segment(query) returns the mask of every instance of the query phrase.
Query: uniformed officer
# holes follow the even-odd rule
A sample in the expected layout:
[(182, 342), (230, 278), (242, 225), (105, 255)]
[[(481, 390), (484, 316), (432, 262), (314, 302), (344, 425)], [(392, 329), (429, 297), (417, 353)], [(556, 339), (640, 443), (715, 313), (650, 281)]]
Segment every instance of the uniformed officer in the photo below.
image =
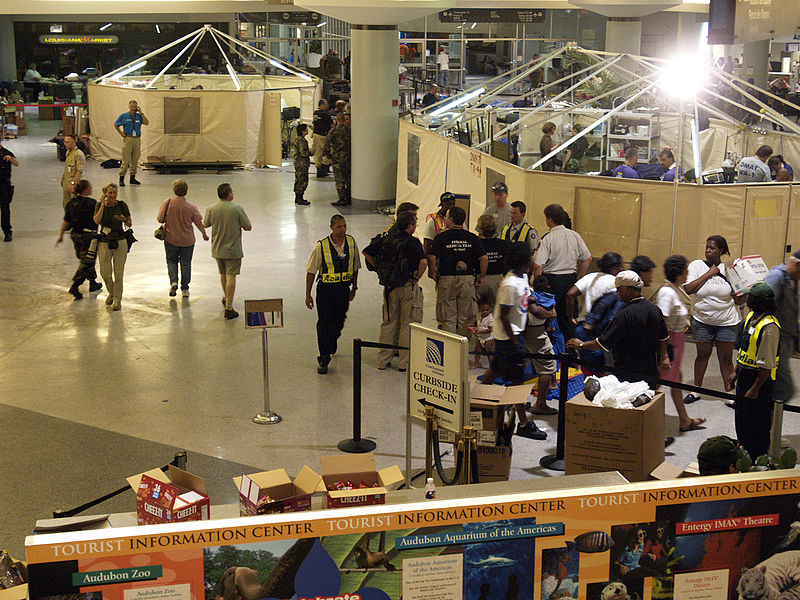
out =
[(474, 234), (462, 228), (466, 219), (466, 212), (461, 207), (453, 207), (447, 212), (446, 221), (447, 230), (438, 235), (434, 240), (429, 258), (429, 266), (432, 271), (432, 278), (436, 281), (437, 295), (436, 314), (440, 329), (462, 335), (466, 335), (466, 329), (476, 315), (475, 296), (475, 286), (481, 284), (486, 274), (488, 263), (488, 258), (478, 237)]
[(295, 177), (294, 189), (295, 195), (295, 204), (302, 205), (309, 205), (310, 203), (303, 196), (308, 184), (308, 174), (310, 163), (310, 153), (306, 135), (309, 127), (303, 123), (299, 123), (296, 129), (296, 136), (293, 142)]
[(351, 161), (351, 140), (350, 117), (349, 113), (338, 113), (336, 117), (336, 126), (329, 134), (325, 154), (330, 157), (333, 162), (333, 168), (337, 191), (338, 201), (330, 204), (337, 206), (347, 206), (351, 204), (350, 191)]
[(329, 167), (331, 163), (330, 159), (324, 157), (323, 153), (328, 137), (329, 132), (333, 126), (334, 122), (332, 117), (328, 110), (328, 102), (324, 99), (319, 99), (318, 108), (314, 113), (313, 118), (313, 139), (312, 152), (315, 158), (316, 170), (316, 177), (321, 178), (327, 176)]
[(87, 257), (91, 250), (92, 255), (96, 256), (97, 242), (97, 225), (93, 219), (97, 202), (91, 197), (92, 187), (88, 180), (80, 180), (75, 186), (75, 196), (66, 206), (64, 216), (56, 244), (62, 243), (65, 231), (70, 230), (70, 235), (79, 265), (73, 277), (73, 282), (68, 292), (78, 301), (83, 297), (78, 288), (85, 280), (89, 280), (89, 291), (94, 292), (102, 289), (102, 284), (96, 281), (97, 276), (95, 266), (95, 260), (91, 256)]
[(426, 254), (430, 253), (431, 246), (435, 237), (446, 229), (445, 224), (446, 215), (448, 210), (455, 206), (456, 198), (454, 194), (450, 192), (445, 192), (440, 196), (439, 211), (427, 215), (425, 229), (423, 235), (423, 243)]
[(115, 127), (123, 138), (122, 155), (122, 160), (119, 173), (119, 185), (124, 187), (124, 176), (130, 167), (130, 183), (136, 185), (141, 183), (135, 178), (141, 147), (141, 125), (149, 125), (149, 121), (138, 106), (136, 100), (130, 100), (129, 105), (129, 111), (121, 114), (114, 123)]
[(77, 148), (75, 135), (64, 135), (64, 145), (67, 150), (64, 169), (60, 183), (63, 192), (62, 197), (62, 208), (66, 208), (67, 203), (71, 200), (74, 195), (74, 187), (82, 178), (85, 165), (85, 154), (81, 150)]
[(315, 278), (317, 279), (316, 302), (318, 318), (316, 326), (319, 351), (317, 373), (326, 374), (331, 357), (337, 350), (337, 342), (343, 328), (349, 304), (356, 295), (358, 271), (361, 265), (358, 249), (354, 238), (346, 233), (346, 220), (341, 214), (335, 214), (330, 221), (331, 234), (316, 244), (307, 265), (305, 303), (308, 309), (313, 309), (314, 305), (311, 292)]
[(537, 250), (539, 243), (538, 232), (525, 221), (526, 205), (520, 201), (515, 201), (510, 204), (509, 216), (511, 221), (505, 225), (500, 233), (500, 237), (507, 242), (511, 243), (520, 242), (528, 243), (533, 251)]

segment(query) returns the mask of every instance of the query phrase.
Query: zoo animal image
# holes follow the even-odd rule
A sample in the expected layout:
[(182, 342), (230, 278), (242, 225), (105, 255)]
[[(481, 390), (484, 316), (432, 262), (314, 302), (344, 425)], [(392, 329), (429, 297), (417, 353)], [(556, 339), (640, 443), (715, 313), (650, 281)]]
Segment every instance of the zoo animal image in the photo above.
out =
[(776, 554), (751, 568), (743, 568), (741, 577), (737, 586), (738, 600), (800, 600), (800, 551), (789, 551)]
[(633, 600), (632, 596), (628, 595), (626, 584), (619, 582), (609, 582), (602, 590), (600, 594), (599, 600)]
[(295, 595), (294, 582), (298, 570), (318, 538), (300, 539), (281, 557), (267, 579), (263, 582), (259, 582), (258, 574), (255, 570), (245, 567), (228, 567), (216, 585), (216, 600), (258, 600), (269, 597), (290, 598)]
[(388, 561), (385, 550), (386, 532), (382, 531), (379, 538), (379, 547), (377, 552), (371, 552), (370, 545), (371, 534), (365, 534), (362, 545), (357, 546), (353, 549), (353, 553), (357, 566), (361, 569), (377, 570), (382, 568), (388, 571), (395, 571), (397, 568)]

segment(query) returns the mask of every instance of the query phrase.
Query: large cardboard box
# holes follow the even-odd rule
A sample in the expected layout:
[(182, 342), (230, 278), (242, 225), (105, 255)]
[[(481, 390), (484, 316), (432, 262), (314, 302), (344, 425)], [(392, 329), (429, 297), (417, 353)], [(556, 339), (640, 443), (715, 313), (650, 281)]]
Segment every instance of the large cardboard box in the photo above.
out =
[(478, 444), (477, 449), (478, 477), (478, 483), (483, 483), (501, 481), (507, 481), (510, 476), (511, 460), (512, 450), (511, 446), (491, 446)]
[(732, 261), (725, 263), (726, 271), (726, 277), (733, 288), (735, 295), (740, 296), (746, 288), (757, 282), (764, 280), (769, 271), (768, 267), (761, 256), (757, 255), (753, 255), (735, 259)]
[(483, 429), (489, 431), (496, 431), (502, 423), (502, 415), (507, 407), (526, 403), (530, 395), (531, 385), (527, 384), (514, 386), (486, 385), (479, 383), (474, 377), (470, 382), (470, 410), (480, 410), (483, 421)]
[[(400, 468), (396, 465), (377, 471), (375, 461), (374, 454), (370, 453), (363, 454), (321, 456), (322, 476), (326, 491), (328, 508), (336, 508), (367, 505), (384, 504), (387, 489), (403, 481), (404, 477)], [(367, 485), (356, 489), (344, 490), (336, 490), (336, 482), (350, 482), (356, 486)]]
[(643, 481), (648, 479), (651, 472), (664, 461), (664, 392), (657, 392), (651, 402), (635, 409), (618, 409), (593, 405), (582, 393), (568, 401), (566, 405), (565, 456), (567, 475), (581, 473), (609, 471), (618, 471), (630, 481)]
[(168, 476), (159, 468), (127, 478), (128, 483), (136, 493), (137, 501), (137, 520), (139, 525), (167, 523), (210, 519), (210, 502), (204, 480), (170, 464)]
[(45, 106), (39, 106), (38, 108), (39, 120), (62, 120), (61, 108), (57, 106), (47, 106), (54, 104), (54, 98), (50, 97), (44, 97), (39, 100), (39, 104)]
[(312, 495), (317, 492), (324, 493), (325, 489), (321, 476), (307, 466), (303, 467), (293, 482), (284, 469), (279, 469), (247, 475), (232, 478), (239, 492), (240, 510), (241, 516), (307, 511), (312, 509)]

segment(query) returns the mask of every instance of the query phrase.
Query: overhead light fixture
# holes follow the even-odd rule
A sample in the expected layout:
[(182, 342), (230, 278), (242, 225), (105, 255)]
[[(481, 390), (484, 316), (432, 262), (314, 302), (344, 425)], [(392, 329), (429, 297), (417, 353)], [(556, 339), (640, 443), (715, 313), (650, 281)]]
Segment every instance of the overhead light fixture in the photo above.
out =
[(323, 26), (326, 25), (327, 22), (326, 21), (322, 21), (315, 26), (318, 27), (318, 28)]
[(237, 91), (241, 90), (241, 85), (240, 85), (237, 77), (230, 63), (226, 63), (227, 70), (235, 86)]
[(705, 73), (701, 66), (703, 62), (698, 56), (685, 55), (676, 57), (662, 67), (659, 87), (669, 95), (685, 98), (689, 98), (695, 95), (706, 83)]
[(286, 66), (279, 62), (274, 59), (269, 59), (269, 63), (273, 66), (307, 81), (312, 81), (311, 77), (303, 73), (295, 71), (286, 67)]
[(114, 74), (114, 78), (120, 78), (141, 68), (145, 66), (147, 62), (146, 60), (142, 60), (126, 68), (120, 72), (115, 75)]
[(450, 102), (439, 108), (431, 112), (429, 116), (438, 116), (477, 97), (486, 91), (486, 87), (482, 87), (455, 99), (454, 101)]
[(160, 27), (157, 23), (155, 26), (155, 28), (157, 33), (160, 34), (161, 32)]
[(475, 22), (471, 25), (471, 29), (474, 29), (476, 27), (477, 23)]
[(108, 23), (104, 25), (99, 28), (100, 31), (104, 31), (113, 25), (112, 24), (110, 21), (109, 23)]
[(50, 33), (62, 33), (63, 29), (63, 25), (59, 24), (53, 24), (55, 25), (50, 25)]

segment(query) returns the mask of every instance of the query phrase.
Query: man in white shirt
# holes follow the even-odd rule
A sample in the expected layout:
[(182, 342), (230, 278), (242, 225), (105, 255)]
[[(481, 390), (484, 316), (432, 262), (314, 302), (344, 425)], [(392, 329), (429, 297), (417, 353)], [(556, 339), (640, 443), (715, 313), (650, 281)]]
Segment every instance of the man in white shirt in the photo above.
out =
[(544, 215), (550, 231), (542, 237), (534, 266), (534, 277), (545, 273), (555, 296), (559, 327), (566, 339), (574, 337), (574, 326), (571, 319), (575, 315), (567, 314), (565, 299), (568, 290), (587, 273), (591, 260), (591, 253), (580, 235), (571, 229), (567, 229), (564, 224), (567, 220), (567, 214), (559, 204), (551, 204), (545, 208)]
[(498, 238), (503, 229), (510, 221), (510, 206), (507, 200), (508, 196), (508, 186), (503, 182), (497, 182), (492, 187), (494, 200), (493, 204), (487, 207), (483, 214), (492, 215), (495, 219)]
[(449, 85), (448, 77), (449, 79), (449, 57), (444, 47), (439, 47), (439, 51), (437, 57), (437, 65), (439, 72), (438, 77), (439, 85), (442, 89)]
[(770, 182), (772, 179), (771, 171), (767, 164), (768, 159), (773, 153), (773, 149), (768, 145), (762, 145), (756, 151), (755, 156), (745, 157), (741, 159), (738, 169), (738, 183), (765, 182)]

